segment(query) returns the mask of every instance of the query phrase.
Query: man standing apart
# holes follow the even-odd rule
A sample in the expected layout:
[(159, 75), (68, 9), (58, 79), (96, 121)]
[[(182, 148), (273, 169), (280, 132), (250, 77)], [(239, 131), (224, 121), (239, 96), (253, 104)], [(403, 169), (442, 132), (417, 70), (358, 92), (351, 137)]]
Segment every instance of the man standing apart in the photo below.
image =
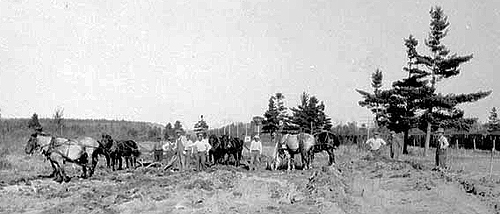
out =
[(383, 139), (379, 137), (379, 133), (378, 131), (374, 131), (374, 136), (368, 140), (367, 139), (366, 144), (368, 144), (370, 148), (369, 148), (372, 153), (376, 156), (379, 156), (381, 152), (381, 146), (386, 144), (386, 143)]
[(445, 169), (447, 168), (446, 164), (447, 160), (447, 149), (449, 145), (447, 138), (444, 135), (444, 129), (442, 128), (438, 128), (437, 133), (438, 137), (437, 135), (436, 155), (436, 167), (439, 169)]
[(402, 139), (395, 131), (390, 131), (390, 135), (388, 140), (391, 146), (390, 148), (391, 148), (390, 154), (391, 158), (398, 160), (401, 153), (403, 140)]
[(186, 138), (183, 134), (181, 130), (176, 130), (175, 132), (177, 136), (176, 143), (176, 154), (177, 158), (179, 161), (179, 170), (182, 171), (185, 169), (186, 161), (186, 155), (185, 146), (187, 142)]
[(206, 138), (203, 138), (203, 134), (204, 133), (201, 132), (197, 133), (198, 140), (193, 145), (195, 149), (196, 153), (195, 152), (196, 162), (196, 169), (198, 172), (202, 170), (205, 170), (206, 166), (206, 158), (210, 149), (211, 149), (211, 146)]
[(255, 170), (257, 167), (258, 162), (259, 164), (259, 158), (262, 153), (262, 144), (258, 135), (255, 135), (253, 140), (251, 142), (249, 150), (250, 150), (251, 161), (250, 162), (250, 170)]

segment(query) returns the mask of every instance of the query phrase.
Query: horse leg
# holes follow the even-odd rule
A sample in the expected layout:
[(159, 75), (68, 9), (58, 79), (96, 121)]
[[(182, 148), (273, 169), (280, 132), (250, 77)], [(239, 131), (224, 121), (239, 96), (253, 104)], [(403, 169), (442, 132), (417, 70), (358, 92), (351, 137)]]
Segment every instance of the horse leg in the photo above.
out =
[(54, 180), (59, 183), (62, 183), (63, 180), (67, 180), (65, 179), (66, 175), (63, 168), (62, 161), (60, 161), (54, 160), (53, 162), (54, 164), (57, 168), (57, 172), (56, 176)]
[(122, 170), (123, 169), (122, 166), (122, 158), (120, 154), (117, 158), (118, 164), (118, 170)]
[(110, 161), (111, 158), (109, 154), (105, 154), (104, 152), (104, 155), (106, 160), (106, 164), (108, 169), (111, 168), (111, 159)]
[(53, 170), (51, 174), (49, 174), (48, 178), (52, 178), (56, 176), (58, 172), (56, 165), (50, 160), (49, 161), (51, 165)]
[(60, 171), (60, 166), (55, 160), (49, 159), (49, 160), (51, 164), (54, 168), (54, 176), (53, 180), (59, 183), (63, 182), (62, 181), (62, 179)]
[(329, 161), (328, 165), (330, 166), (334, 164), (335, 164), (335, 157), (333, 149), (334, 150), (333, 148), (329, 148), (328, 150), (327, 148), (327, 152), (329, 157)]

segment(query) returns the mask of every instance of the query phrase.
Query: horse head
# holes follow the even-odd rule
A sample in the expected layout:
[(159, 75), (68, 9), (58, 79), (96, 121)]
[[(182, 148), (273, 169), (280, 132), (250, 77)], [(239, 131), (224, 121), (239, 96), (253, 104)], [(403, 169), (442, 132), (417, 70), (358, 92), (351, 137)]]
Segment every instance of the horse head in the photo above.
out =
[(113, 140), (111, 136), (107, 134), (102, 134), (101, 139), (101, 141), (100, 141), (106, 150), (110, 150), (113, 144)]
[(46, 152), (46, 151), (51, 144), (52, 144), (55, 139), (55, 138), (47, 134), (37, 133), (33, 133), (30, 137), (25, 147), (25, 150), (26, 154), (31, 154), (35, 151), (38, 150), (42, 150), (42, 152)]
[(339, 137), (334, 134), (330, 132), (322, 132), (317, 135), (318, 143), (320, 144), (324, 144), (334, 147), (332, 148), (337, 148), (340, 144), (340, 142)]
[(40, 147), (39, 143), (38, 145), (37, 133), (35, 133), (31, 135), (26, 144), (25, 149), (25, 153), (30, 155), (33, 154), (34, 151)]
[(212, 147), (213, 150), (218, 149), (221, 145), (219, 144), (221, 144), (219, 139), (218, 137), (214, 135), (210, 135), (209, 138), (209, 143)]

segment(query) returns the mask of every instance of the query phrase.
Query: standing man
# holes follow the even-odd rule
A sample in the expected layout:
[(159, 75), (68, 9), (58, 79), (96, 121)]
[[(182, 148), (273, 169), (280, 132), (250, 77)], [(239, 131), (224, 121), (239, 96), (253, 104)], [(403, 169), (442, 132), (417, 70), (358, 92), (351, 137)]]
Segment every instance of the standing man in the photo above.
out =
[(157, 139), (156, 143), (155, 141), (153, 146), (154, 154), (154, 162), (161, 162), (163, 157), (163, 147), (162, 143), (161, 138), (157, 138)]
[(390, 154), (391, 158), (398, 160), (401, 153), (403, 141), (401, 137), (394, 131), (390, 131), (390, 135), (388, 141), (391, 147), (390, 147), (391, 149)]
[(177, 129), (175, 132), (177, 137), (175, 145), (176, 149), (176, 153), (175, 153), (179, 162), (179, 169), (180, 171), (184, 171), (186, 163), (186, 157), (187, 155), (185, 150), (185, 146), (187, 141), (181, 130)]
[(437, 135), (436, 156), (436, 165), (437, 169), (447, 169), (447, 149), (449, 145), (447, 138), (444, 135), (444, 129), (442, 128), (438, 128), (437, 132), (436, 132), (438, 136)]
[(202, 170), (205, 170), (206, 166), (206, 158), (210, 149), (211, 149), (211, 145), (208, 142), (208, 140), (203, 138), (203, 134), (204, 133), (201, 132), (197, 133), (198, 140), (193, 145), (195, 149), (196, 153), (195, 152), (196, 162), (196, 169), (198, 172)]
[(192, 164), (193, 160), (195, 160), (194, 153), (194, 147), (193, 149), (194, 142), (190, 139), (192, 138), (191, 136), (187, 136), (186, 139), (186, 143), (184, 149), (186, 156), (185, 154), (185, 159), (186, 167), (189, 168)]
[(370, 148), (369, 148), (372, 153), (376, 156), (380, 156), (381, 150), (381, 146), (386, 145), (386, 143), (383, 139), (379, 137), (379, 133), (378, 131), (374, 131), (374, 136), (365, 142), (367, 143)]
[(249, 147), (251, 157), (250, 166), (250, 170), (254, 170), (257, 168), (257, 164), (260, 162), (259, 159), (261, 155), (262, 151), (262, 144), (258, 135), (255, 135), (254, 138), (255, 139), (251, 141), (250, 148)]

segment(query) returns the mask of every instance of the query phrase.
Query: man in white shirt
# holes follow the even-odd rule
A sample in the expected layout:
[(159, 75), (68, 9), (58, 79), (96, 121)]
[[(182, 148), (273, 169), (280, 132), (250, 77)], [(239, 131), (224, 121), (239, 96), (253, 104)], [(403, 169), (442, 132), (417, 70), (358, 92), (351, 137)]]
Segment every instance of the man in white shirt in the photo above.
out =
[(442, 128), (438, 128), (437, 132), (436, 132), (438, 136), (437, 135), (436, 142), (437, 140), (436, 151), (436, 167), (439, 169), (446, 169), (447, 167), (447, 149), (449, 146), (448, 140), (447, 139), (444, 135), (444, 129)]
[(260, 156), (262, 153), (262, 144), (258, 135), (255, 135), (254, 138), (255, 139), (251, 141), (250, 148), (249, 147), (251, 157), (250, 166), (250, 170), (255, 170), (259, 161), (258, 160)]
[(193, 146), (194, 148), (196, 160), (196, 171), (205, 170), (206, 166), (206, 158), (210, 149), (211, 149), (211, 145), (208, 143), (208, 139), (204, 138), (203, 139), (203, 134), (204, 133), (201, 132), (197, 133), (198, 138), (196, 142), (194, 142)]
[(380, 155), (381, 150), (381, 146), (386, 145), (386, 143), (383, 139), (379, 137), (379, 132), (376, 131), (372, 134), (374, 134), (373, 138), (371, 138), (365, 142), (368, 144), (370, 148), (369, 148), (371, 152), (378, 156), (379, 155)]

